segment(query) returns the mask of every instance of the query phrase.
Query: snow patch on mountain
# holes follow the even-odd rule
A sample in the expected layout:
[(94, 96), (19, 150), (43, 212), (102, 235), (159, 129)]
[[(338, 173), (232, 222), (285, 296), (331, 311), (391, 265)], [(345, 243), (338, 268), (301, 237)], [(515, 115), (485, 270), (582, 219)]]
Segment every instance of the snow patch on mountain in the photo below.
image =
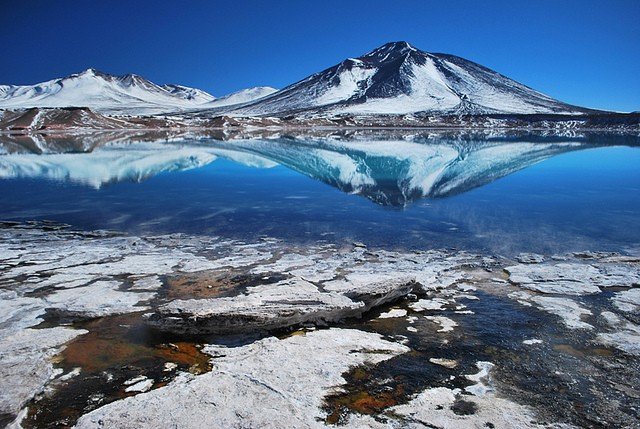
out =
[(350, 60), (354, 62), (354, 66), (351, 69), (342, 71), (338, 76), (338, 85), (327, 88), (329, 89), (316, 100), (321, 105), (331, 104), (357, 96), (362, 89), (366, 88), (369, 79), (375, 74), (376, 70), (364, 67), (353, 60)]

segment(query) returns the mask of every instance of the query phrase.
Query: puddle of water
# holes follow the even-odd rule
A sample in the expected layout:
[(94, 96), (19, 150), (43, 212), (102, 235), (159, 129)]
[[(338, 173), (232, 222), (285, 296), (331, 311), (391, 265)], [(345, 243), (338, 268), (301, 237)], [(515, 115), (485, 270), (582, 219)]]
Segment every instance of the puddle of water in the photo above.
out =
[[(30, 404), (28, 416), (22, 421), (25, 428), (71, 427), (79, 416), (107, 403), (133, 395), (137, 392), (127, 392), (124, 382), (136, 377), (143, 376), (153, 380), (152, 388), (158, 388), (170, 382), (179, 371), (187, 371), (193, 374), (200, 374), (211, 370), (210, 357), (202, 352), (198, 343), (174, 338), (154, 331), (143, 323), (140, 313), (106, 317), (77, 323), (73, 326), (90, 331), (71, 341), (54, 360), (55, 364), (67, 374), (80, 367), (80, 373), (64, 381), (59, 380), (52, 383), (47, 391)], [(170, 369), (164, 366), (170, 364)]]
[(608, 357), (612, 357), (616, 355), (612, 350), (604, 348), (592, 347), (578, 347), (568, 344), (557, 344), (552, 347), (556, 351), (564, 353), (571, 356), (583, 359), (591, 356)]

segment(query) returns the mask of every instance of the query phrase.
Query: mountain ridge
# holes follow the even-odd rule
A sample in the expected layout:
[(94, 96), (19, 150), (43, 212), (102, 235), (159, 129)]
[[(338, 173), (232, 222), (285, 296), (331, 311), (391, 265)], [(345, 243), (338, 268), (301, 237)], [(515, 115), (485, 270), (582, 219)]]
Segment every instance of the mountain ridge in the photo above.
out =
[(247, 102), (276, 90), (269, 87), (259, 87), (249, 88), (218, 98), (200, 89), (177, 84), (166, 84), (161, 86), (137, 74), (112, 75), (91, 67), (86, 70), (63, 77), (30, 85), (0, 85), (0, 109), (86, 107), (103, 114), (118, 115), (138, 115), (161, 114), (215, 106), (222, 103), (230, 97), (242, 95), (240, 102)]

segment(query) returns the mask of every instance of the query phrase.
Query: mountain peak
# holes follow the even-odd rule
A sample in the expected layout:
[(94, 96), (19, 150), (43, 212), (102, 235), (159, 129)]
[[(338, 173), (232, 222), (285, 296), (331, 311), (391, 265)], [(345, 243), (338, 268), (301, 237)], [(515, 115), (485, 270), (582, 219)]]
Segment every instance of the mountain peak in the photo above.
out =
[(90, 76), (103, 75), (105, 74), (101, 72), (94, 68), (90, 67), (78, 73), (74, 73), (69, 77), (76, 76)]
[(116, 75), (100, 71), (95, 68), (91, 67), (82, 71), (68, 76), (63, 79), (69, 78), (82, 77), (91, 78), (98, 77), (107, 80), (113, 80), (123, 82), (146, 81), (146, 79), (136, 74), (129, 73), (122, 75)]
[(401, 50), (407, 49), (412, 50), (417, 50), (411, 44), (405, 41), (398, 41), (394, 42), (389, 42), (382, 46), (383, 47), (387, 47), (392, 49)]
[(388, 59), (393, 58), (413, 52), (417, 52), (419, 51), (406, 41), (398, 41), (396, 42), (390, 42), (385, 44), (362, 56), (361, 58), (376, 59), (380, 61)]

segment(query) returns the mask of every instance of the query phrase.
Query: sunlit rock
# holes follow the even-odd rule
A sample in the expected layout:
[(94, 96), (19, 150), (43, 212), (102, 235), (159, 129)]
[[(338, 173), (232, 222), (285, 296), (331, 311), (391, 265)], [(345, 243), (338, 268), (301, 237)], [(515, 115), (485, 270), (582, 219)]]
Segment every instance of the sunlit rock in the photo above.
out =
[(311, 428), (325, 427), (321, 408), (324, 396), (344, 383), (342, 375), (350, 366), (379, 362), (408, 351), (407, 347), (383, 340), (379, 335), (359, 331), (332, 328), (280, 340), (270, 337), (246, 346), (234, 347), (209, 346), (206, 350), (216, 356), (212, 372), (197, 377), (182, 375), (165, 387), (109, 404), (82, 417), (77, 423), (76, 428), (93, 428), (99, 424), (107, 427), (134, 428), (156, 426), (174, 426), (182, 428), (219, 427), (251, 427), (278, 428), (282, 427)]
[(620, 286), (629, 287), (640, 283), (640, 271), (638, 266), (606, 264), (592, 265), (581, 263), (561, 263), (559, 264), (525, 264), (506, 267), (505, 271), (509, 274), (509, 281), (529, 290), (551, 294), (582, 295), (599, 293), (601, 288)]
[(51, 359), (60, 349), (63, 344), (87, 331), (58, 327), (49, 329), (23, 329), (7, 337), (0, 339), (0, 398), (0, 414), (17, 415), (21, 408), (36, 394), (41, 392), (47, 382), (56, 375)]

